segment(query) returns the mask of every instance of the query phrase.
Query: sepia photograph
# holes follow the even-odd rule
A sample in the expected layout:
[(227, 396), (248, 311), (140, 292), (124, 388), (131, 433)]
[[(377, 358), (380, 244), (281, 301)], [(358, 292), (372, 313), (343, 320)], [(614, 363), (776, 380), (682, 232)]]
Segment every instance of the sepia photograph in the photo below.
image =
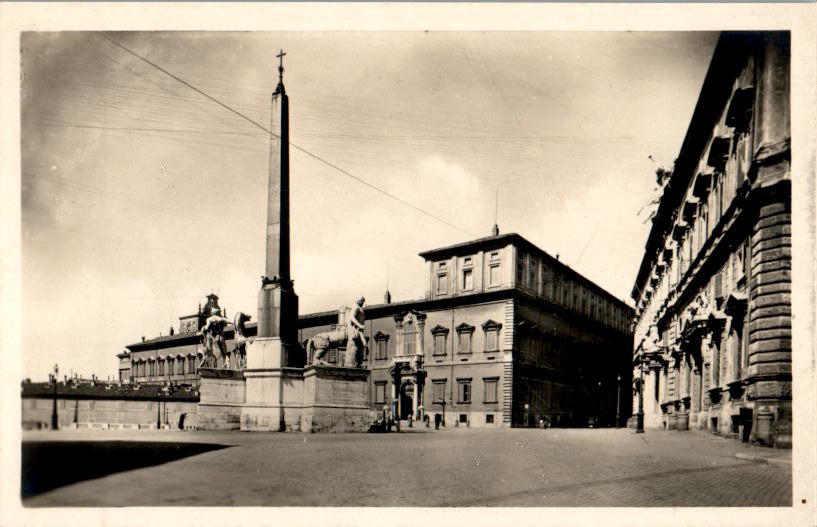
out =
[(396, 29), (347, 26), (321, 29), (277, 21), (272, 28), (75, 28), (29, 27), (16, 33), (19, 110), (18, 165), (2, 175), (16, 182), (18, 277), (13, 290), (3, 281), (4, 310), (15, 310), (14, 368), (3, 375), (18, 397), (3, 419), (20, 462), (5, 470), (17, 481), (4, 498), (43, 523), (59, 508), (172, 511), (180, 524), (247, 507), (299, 508), (316, 516), (288, 516), (285, 522), (342, 523), (319, 512), (344, 507), (346, 524), (371, 523), (357, 507), (381, 514), (394, 507), (425, 514), (484, 510), (499, 523), (506, 507), (535, 523), (533, 508), (585, 508), (569, 521), (611, 507), (617, 522), (631, 508), (684, 510), (752, 507), (755, 515), (710, 517), (717, 525), (749, 525), (783, 511), (801, 523), (814, 520), (814, 484), (798, 484), (798, 472), (814, 475), (814, 394), (797, 400), (814, 380), (813, 214), (814, 170), (814, 145), (794, 133), (814, 112), (798, 113), (792, 97), (805, 80), (793, 73), (793, 50), (801, 34), (778, 27), (647, 28)]

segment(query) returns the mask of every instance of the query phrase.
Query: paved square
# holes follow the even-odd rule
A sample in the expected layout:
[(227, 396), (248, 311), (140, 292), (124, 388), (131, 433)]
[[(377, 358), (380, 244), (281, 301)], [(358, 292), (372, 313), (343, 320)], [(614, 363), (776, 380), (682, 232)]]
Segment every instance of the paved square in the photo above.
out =
[(163, 431), (103, 432), (72, 431), (25, 433), (24, 440), (164, 441), (228, 446), (153, 465), (124, 471), (71, 484), (23, 500), (25, 507), (59, 506), (584, 506), (792, 506), (791, 452), (752, 446), (698, 432), (649, 432), (638, 435), (627, 429), (557, 429), (539, 430), (517, 429), (487, 430), (463, 429), (421, 432), (383, 434), (293, 434), (222, 432), (171, 432)]

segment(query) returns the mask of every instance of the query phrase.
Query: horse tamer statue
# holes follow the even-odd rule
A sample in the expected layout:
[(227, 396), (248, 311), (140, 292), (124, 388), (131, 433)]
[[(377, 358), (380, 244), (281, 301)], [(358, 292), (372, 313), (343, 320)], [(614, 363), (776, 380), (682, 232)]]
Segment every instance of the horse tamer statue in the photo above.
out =
[(307, 341), (306, 350), (310, 364), (327, 364), (327, 355), (331, 349), (346, 348), (343, 366), (350, 368), (360, 368), (367, 343), (367, 339), (364, 333), (365, 316), (363, 306), (365, 299), (361, 297), (353, 308), (341, 307), (339, 311), (338, 323), (332, 331), (318, 333)]

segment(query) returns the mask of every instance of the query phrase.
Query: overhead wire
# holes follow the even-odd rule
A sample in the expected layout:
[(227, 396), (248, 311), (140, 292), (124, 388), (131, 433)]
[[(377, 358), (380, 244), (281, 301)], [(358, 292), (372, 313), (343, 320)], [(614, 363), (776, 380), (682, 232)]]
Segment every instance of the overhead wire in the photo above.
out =
[[(470, 232), (393, 194), (380, 188), (325, 159), (290, 141), (289, 145), (310, 157), (334, 169), (344, 175), (418, 212), (471, 236), (478, 236)], [(131, 50), (127, 47), (106, 36), (101, 37), (133, 56), (144, 62), (228, 111), (243, 119), (273, 137), (280, 137), (259, 123), (244, 114), (205, 92), (150, 60)]]

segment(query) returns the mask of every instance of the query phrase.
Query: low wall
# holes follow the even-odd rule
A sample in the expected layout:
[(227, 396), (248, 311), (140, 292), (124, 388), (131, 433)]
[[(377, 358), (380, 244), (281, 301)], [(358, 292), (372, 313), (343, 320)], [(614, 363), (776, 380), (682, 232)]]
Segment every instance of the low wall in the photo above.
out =
[[(111, 399), (58, 398), (57, 403), (58, 422), (60, 428), (88, 428), (109, 429), (156, 428), (158, 420), (163, 427), (176, 428), (188, 428), (190, 418), (198, 413), (198, 403), (194, 401)], [(37, 398), (22, 398), (22, 428), (50, 428), (52, 419), (53, 399)]]

